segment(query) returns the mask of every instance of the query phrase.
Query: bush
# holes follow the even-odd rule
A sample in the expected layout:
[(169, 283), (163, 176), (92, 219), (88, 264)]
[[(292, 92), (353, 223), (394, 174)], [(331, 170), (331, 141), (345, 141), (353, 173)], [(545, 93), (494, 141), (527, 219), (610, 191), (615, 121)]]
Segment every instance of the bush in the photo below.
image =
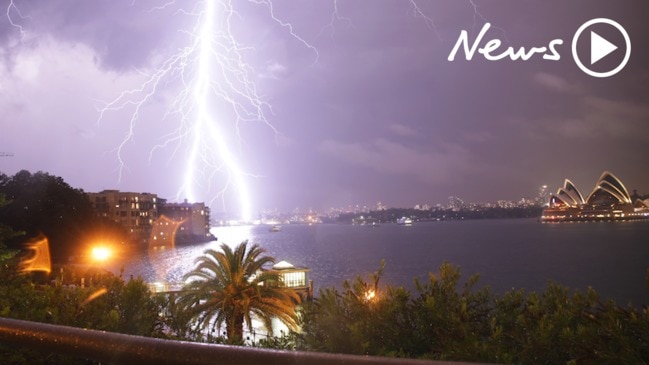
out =
[[(161, 311), (161, 301), (151, 295), (146, 284), (139, 278), (126, 281), (109, 273), (85, 273), (88, 287), (64, 285), (61, 277), (53, 284), (40, 284), (33, 275), (17, 274), (17, 267), (5, 267), (0, 270), (0, 316), (5, 317), (47, 323), (143, 336), (158, 337), (162, 335), (162, 323), (158, 315)], [(87, 363), (63, 356), (44, 354), (31, 350), (2, 346), (0, 350), (0, 359), (12, 359), (8, 363), (16, 364)], [(69, 277), (80, 277), (79, 272)]]
[(541, 293), (526, 293), (521, 290), (512, 290), (501, 296), (494, 295), (487, 288), (475, 290), (479, 276), (474, 276), (462, 284), (459, 268), (444, 262), (437, 275), (431, 274), (425, 283), (415, 279), (416, 295), (401, 287), (386, 287), (370, 299), (365, 295), (370, 290), (377, 290), (382, 269), (368, 281), (358, 278), (352, 283), (345, 281), (342, 292), (332, 288), (321, 290), (319, 298), (304, 307), (302, 315), (302, 331), (296, 340), (298, 349), (315, 351), (400, 357), (506, 363), (645, 363), (649, 356), (649, 309), (623, 308), (610, 301), (602, 303), (593, 288), (584, 293), (552, 283)]

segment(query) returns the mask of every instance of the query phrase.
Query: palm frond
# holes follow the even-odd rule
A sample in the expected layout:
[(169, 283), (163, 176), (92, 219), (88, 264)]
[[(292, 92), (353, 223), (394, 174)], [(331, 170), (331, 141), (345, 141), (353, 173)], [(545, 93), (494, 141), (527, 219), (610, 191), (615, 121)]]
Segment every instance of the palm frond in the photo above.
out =
[(220, 250), (206, 250), (203, 255), (195, 259), (195, 268), (184, 276), (187, 283), (178, 299), (179, 306), (189, 313), (199, 327), (206, 328), (211, 324), (220, 328), (225, 322), (229, 340), (234, 338), (245, 323), (248, 330), (252, 330), (252, 316), (259, 318), (270, 332), (272, 329), (272, 319), (277, 318), (293, 330), (297, 329), (298, 318), (294, 307), (300, 302), (300, 298), (295, 291), (281, 285), (279, 272), (263, 269), (276, 261), (273, 257), (265, 255), (266, 251), (256, 244), (249, 246), (246, 240), (233, 249), (225, 244), (220, 245)]

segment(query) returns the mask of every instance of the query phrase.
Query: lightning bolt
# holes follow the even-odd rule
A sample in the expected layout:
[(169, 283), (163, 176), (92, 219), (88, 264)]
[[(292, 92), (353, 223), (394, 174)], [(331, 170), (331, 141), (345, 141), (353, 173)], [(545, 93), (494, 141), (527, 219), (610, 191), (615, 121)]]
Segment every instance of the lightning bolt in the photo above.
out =
[[(468, 0), (468, 1), (473, 8), (474, 12), (473, 21), (473, 26), (474, 30), (477, 27), (478, 23), (478, 18), (482, 20), (483, 23), (486, 23), (490, 21), (479, 11), (478, 6), (474, 1), (475, 0)], [(510, 42), (506, 32), (504, 29), (497, 26), (492, 26), (492, 28), (501, 32), (504, 38), (506, 43)]]
[(330, 31), (332, 40), (334, 40), (335, 24), (342, 22), (347, 24), (347, 26), (352, 26), (352, 22), (350, 18), (341, 15), (338, 6), (338, 0), (333, 0), (333, 10), (331, 16), (330, 22), (324, 26), (321, 30), (319, 35), (322, 35), (328, 28)]
[[(191, 9), (180, 8), (176, 13), (191, 17), (196, 20), (192, 28), (180, 31), (188, 37), (187, 44), (146, 72), (142, 72), (143, 82), (136, 88), (125, 90), (110, 101), (103, 102), (98, 109), (98, 122), (102, 122), (108, 113), (119, 110), (129, 110), (128, 127), (123, 138), (114, 151), (118, 161), (118, 181), (121, 181), (127, 166), (125, 155), (127, 145), (134, 142), (136, 127), (146, 106), (151, 104), (156, 94), (170, 85), (180, 85), (180, 89), (169, 104), (164, 118), (177, 118), (178, 123), (174, 131), (164, 136), (162, 142), (153, 147), (149, 154), (150, 162), (157, 150), (175, 146), (171, 158), (175, 157), (183, 146), (186, 168), (177, 195), (178, 200), (183, 197), (193, 201), (198, 200), (199, 195), (214, 193), (210, 204), (219, 198), (226, 212), (226, 194), (233, 190), (232, 196), (238, 201), (238, 212), (243, 220), (248, 221), (252, 218), (251, 203), (252, 197), (247, 186), (250, 179), (257, 177), (244, 170), (240, 152), (243, 141), (240, 125), (251, 122), (261, 123), (272, 130), (277, 137), (278, 132), (269, 121), (268, 115), (272, 113), (272, 106), (260, 96), (253, 80), (254, 70), (245, 60), (243, 52), (253, 50), (239, 43), (232, 33), (232, 19), (241, 15), (236, 11), (233, 0), (204, 0), (195, 2)], [(249, 3), (265, 7), (270, 18), (291, 36), (314, 54), (313, 65), (317, 64), (320, 56), (316, 48), (296, 32), (292, 24), (281, 19), (277, 14), (272, 0), (248, 0)], [(414, 17), (423, 19), (426, 25), (442, 40), (433, 19), (425, 14), (415, 0), (409, 0), (410, 10)], [(12, 18), (16, 13), (21, 19), (25, 19), (13, 0), (10, 1), (6, 9), (6, 16), (10, 24), (20, 32), (22, 38), (26, 34), (23, 26)], [(351, 26), (351, 19), (341, 16), (337, 0), (333, 0), (333, 10), (329, 24), (324, 27), (333, 29), (336, 23), (345, 22)], [(474, 0), (468, 0), (474, 11), (474, 24), (480, 19), (485, 20)], [(172, 0), (150, 9), (151, 12), (178, 6), (176, 1)]]
[(10, 0), (6, 10), (6, 16), (10, 25), (18, 30), (21, 36), (20, 39), (23, 40), (26, 35), (24, 28), (12, 18), (12, 12), (17, 14), (21, 19), (28, 19), (28, 17), (23, 16), (18, 8), (15, 4), (13, 0)]
[[(187, 147), (186, 171), (176, 198), (184, 197), (195, 202), (198, 198), (197, 189), (211, 191), (213, 182), (219, 180), (218, 190), (210, 202), (220, 198), (226, 211), (226, 192), (234, 190), (238, 204), (238, 211), (243, 222), (252, 219), (251, 195), (247, 186), (248, 179), (255, 176), (245, 172), (237, 152), (241, 147), (242, 139), (240, 125), (247, 122), (260, 122), (268, 127), (277, 135), (277, 131), (269, 121), (267, 115), (272, 112), (271, 105), (261, 98), (252, 79), (253, 68), (244, 62), (243, 51), (251, 49), (237, 42), (231, 30), (233, 17), (238, 15), (230, 0), (207, 0), (195, 4), (194, 9), (177, 11), (196, 18), (195, 27), (184, 32), (191, 38), (189, 44), (167, 59), (156, 69), (145, 77), (145, 81), (138, 88), (125, 91), (99, 109), (99, 122), (110, 111), (132, 108), (128, 130), (116, 151), (119, 167), (119, 180), (126, 168), (124, 154), (127, 144), (133, 141), (135, 127), (140, 117), (142, 108), (153, 98), (163, 84), (173, 79), (180, 79), (182, 88), (171, 104), (164, 118), (174, 115), (179, 116), (179, 127), (165, 138), (164, 142), (154, 147), (149, 156), (150, 160), (156, 150), (175, 144), (174, 157), (182, 144)], [(319, 56), (317, 49), (296, 33), (291, 23), (282, 21), (276, 14), (272, 2), (265, 0), (249, 0), (250, 3), (266, 6), (272, 20), (288, 31), (291, 36), (314, 53), (316, 64)], [(173, 0), (151, 10), (156, 12), (174, 5)], [(228, 136), (235, 140), (238, 146), (234, 145)]]
[[(415, 0), (409, 0), (410, 6), (410, 11), (415, 18), (421, 18), (424, 22), (428, 28), (432, 30), (440, 41), (444, 41), (443, 37), (441, 36), (439, 31), (433, 18), (426, 14), (421, 8)], [(473, 8), (473, 28), (477, 28), (480, 19), (483, 24), (490, 21), (480, 12), (479, 7), (474, 0), (468, 0), (469, 5)], [(507, 34), (504, 29), (493, 25), (492, 24), (492, 28), (501, 32), (506, 42), (509, 43), (509, 38), (508, 40)]]
[(412, 13), (415, 18), (421, 18), (429, 29), (433, 30), (436, 36), (439, 40), (443, 40), (442, 39), (436, 26), (434, 20), (423, 12), (415, 0), (410, 0), (410, 5)]
[(291, 36), (313, 52), (316, 56), (314, 60), (313, 65), (317, 65), (319, 58), (319, 53), (317, 49), (312, 45), (301, 37), (295, 32), (292, 24), (284, 21), (275, 15), (274, 7), (272, 1), (268, 0), (248, 0), (253, 3), (265, 5), (268, 8), (270, 16), (276, 23), (285, 28), (286, 28)]

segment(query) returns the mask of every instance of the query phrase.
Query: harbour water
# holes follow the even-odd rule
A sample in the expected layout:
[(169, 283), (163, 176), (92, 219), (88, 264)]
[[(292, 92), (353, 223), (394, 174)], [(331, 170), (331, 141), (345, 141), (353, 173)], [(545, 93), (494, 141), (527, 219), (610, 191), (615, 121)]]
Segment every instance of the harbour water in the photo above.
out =
[(217, 227), (213, 231), (218, 241), (134, 255), (125, 258), (110, 269), (117, 271), (122, 264), (126, 275), (141, 276), (148, 281), (180, 282), (184, 274), (192, 269), (195, 258), (209, 248), (217, 249), (222, 242), (233, 246), (244, 240), (259, 244), (278, 260), (285, 260), (297, 266), (310, 267), (309, 279), (314, 280), (315, 289), (341, 285), (344, 279), (352, 279), (359, 275), (366, 277), (379, 268), (381, 260), (385, 259), (386, 265), (381, 284), (400, 285), (414, 290), (413, 277), (425, 279), (445, 261), (460, 266), (464, 278), (477, 273), (481, 275), (477, 286), (488, 286), (499, 294), (513, 288), (523, 288), (527, 291), (541, 291), (550, 280), (575, 289), (583, 290), (592, 285), (604, 300), (610, 298), (623, 305), (631, 302), (635, 305), (649, 304), (649, 289), (645, 280), (646, 271), (649, 267), (649, 221), (542, 224), (533, 219), (512, 219), (508, 220), (480, 220), (415, 223), (411, 226), (384, 224), (376, 227), (328, 224), (316, 225), (284, 225), (279, 232), (271, 232), (268, 226)]

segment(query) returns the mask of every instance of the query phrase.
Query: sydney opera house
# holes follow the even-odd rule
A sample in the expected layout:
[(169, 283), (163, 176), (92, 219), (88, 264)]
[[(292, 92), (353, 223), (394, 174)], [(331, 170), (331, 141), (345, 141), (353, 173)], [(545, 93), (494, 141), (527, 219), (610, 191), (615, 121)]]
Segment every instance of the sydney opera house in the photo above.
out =
[(544, 210), (541, 217), (542, 222), (598, 221), (607, 221), (649, 219), (649, 199), (632, 201), (632, 199), (623, 183), (612, 173), (605, 171), (600, 177), (593, 190), (585, 197), (570, 180), (566, 179), (563, 188), (559, 188), (557, 192), (551, 195), (548, 205)]

